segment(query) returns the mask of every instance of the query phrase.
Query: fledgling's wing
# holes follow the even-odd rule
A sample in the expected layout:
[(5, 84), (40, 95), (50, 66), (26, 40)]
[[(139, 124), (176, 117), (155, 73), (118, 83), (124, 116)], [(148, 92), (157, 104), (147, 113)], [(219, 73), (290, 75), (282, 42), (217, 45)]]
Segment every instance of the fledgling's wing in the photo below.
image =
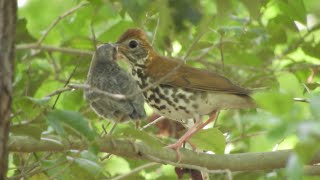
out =
[(129, 102), (133, 109), (132, 113), (130, 115), (131, 118), (134, 119), (142, 119), (146, 117), (146, 113), (144, 109), (144, 98), (141, 92), (140, 93), (140, 89), (134, 79), (126, 72), (122, 70), (121, 71), (118, 75), (118, 79), (117, 77), (118, 82), (121, 87), (121, 94), (128, 95), (126, 96), (131, 96), (132, 94), (136, 94), (136, 95), (127, 100)]

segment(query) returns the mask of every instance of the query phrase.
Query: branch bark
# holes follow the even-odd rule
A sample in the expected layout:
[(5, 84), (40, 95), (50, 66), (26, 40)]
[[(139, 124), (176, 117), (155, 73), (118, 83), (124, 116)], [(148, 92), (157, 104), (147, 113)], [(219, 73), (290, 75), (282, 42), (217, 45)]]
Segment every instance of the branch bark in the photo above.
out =
[[(181, 150), (181, 159), (180, 163), (177, 163), (177, 158), (174, 150), (167, 148), (155, 149), (141, 142), (134, 142), (127, 140), (122, 140), (109, 137), (100, 139), (95, 142), (100, 145), (100, 151), (106, 152), (125, 157), (130, 158), (142, 159), (164, 164), (170, 164), (179, 167), (190, 168), (204, 171), (213, 172), (217, 170), (244, 171), (267, 170), (283, 168), (286, 166), (287, 160), (293, 151), (291, 150), (285, 150), (270, 152), (251, 153), (227, 154), (220, 155), (216, 154), (211, 155), (203, 153), (194, 152), (190, 150), (184, 149)], [(11, 137), (9, 145), (10, 152), (27, 152), (50, 151), (60, 152), (67, 151), (72, 149), (81, 150), (87, 149), (89, 144), (83, 141), (59, 142), (47, 139), (37, 140), (26, 137)], [(320, 162), (320, 153), (319, 151), (308, 164), (312, 165)], [(312, 168), (313, 175), (315, 173), (315, 169), (319, 170), (319, 168)]]
[(0, 0), (0, 179), (5, 179), (8, 166), (8, 150), (7, 143), (9, 131), (10, 117), (11, 112), (12, 92), (13, 69), (14, 59), (14, 52), (16, 20), (16, 12), (17, 6), (15, 0)]
[(48, 45), (39, 45), (35, 43), (33, 44), (23, 44), (17, 45), (16, 50), (23, 50), (36, 49), (44, 51), (53, 52), (58, 52), (77, 55), (82, 55), (91, 56), (93, 55), (93, 51), (77, 49), (63, 47), (59, 47)]

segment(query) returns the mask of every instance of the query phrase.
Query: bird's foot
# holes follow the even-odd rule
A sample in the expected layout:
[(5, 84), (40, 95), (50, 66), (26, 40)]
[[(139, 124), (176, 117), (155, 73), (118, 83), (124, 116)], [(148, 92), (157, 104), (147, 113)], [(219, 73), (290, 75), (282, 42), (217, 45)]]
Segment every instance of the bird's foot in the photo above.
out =
[(181, 160), (181, 156), (180, 149), (182, 147), (183, 143), (183, 141), (179, 141), (178, 139), (178, 141), (174, 143), (167, 146), (166, 147), (170, 148), (174, 150), (175, 150), (177, 158), (177, 159), (178, 164)]
[(196, 151), (197, 148), (196, 145), (195, 145), (188, 140), (186, 142), (191, 146), (193, 151)]

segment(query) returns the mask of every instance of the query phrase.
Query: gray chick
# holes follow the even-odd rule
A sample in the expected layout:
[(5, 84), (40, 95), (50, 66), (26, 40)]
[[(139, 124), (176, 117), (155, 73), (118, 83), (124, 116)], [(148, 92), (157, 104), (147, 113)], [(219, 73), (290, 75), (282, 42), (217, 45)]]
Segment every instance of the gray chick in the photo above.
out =
[[(135, 81), (125, 71), (121, 69), (115, 61), (116, 49), (112, 44), (107, 43), (99, 46), (93, 56), (89, 71), (87, 77), (87, 84), (100, 90), (110, 93), (127, 95), (134, 94), (138, 93), (139, 89)], [(137, 120), (147, 117), (144, 109), (144, 99), (142, 94), (140, 93), (133, 97), (128, 99), (122, 100), (114, 99), (106, 95), (93, 90), (94, 89), (86, 89), (85, 92), (85, 98), (89, 103), (91, 107), (96, 113), (104, 118), (120, 122), (128, 121), (130, 119)]]

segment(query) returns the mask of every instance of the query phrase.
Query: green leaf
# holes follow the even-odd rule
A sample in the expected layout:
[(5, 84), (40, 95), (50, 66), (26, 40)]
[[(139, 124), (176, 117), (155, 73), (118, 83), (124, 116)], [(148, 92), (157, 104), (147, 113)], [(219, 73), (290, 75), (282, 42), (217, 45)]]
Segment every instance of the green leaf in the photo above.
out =
[(36, 139), (40, 139), (42, 132), (46, 130), (47, 126), (44, 121), (41, 123), (37, 123), (19, 124), (10, 126), (10, 134), (11, 132), (14, 136), (15, 135), (29, 136)]
[(113, 156), (107, 160), (105, 164), (104, 168), (107, 169), (108, 173), (112, 175), (113, 176), (119, 174), (121, 174), (129, 172), (131, 170), (129, 165), (127, 161), (123, 158), (118, 156)]
[(96, 161), (89, 160), (91, 159), (81, 158), (75, 158), (74, 160), (83, 170), (88, 171), (91, 175), (95, 176), (99, 176), (100, 172), (101, 174), (102, 168)]
[(134, 23), (130, 21), (122, 20), (112, 26), (106, 31), (99, 36), (99, 39), (106, 42), (111, 41), (116, 41), (121, 34), (122, 34), (124, 30), (129, 28), (135, 25), (134, 24)]
[[(18, 117), (13, 118), (13, 122), (16, 122), (18, 118), (19, 121), (23, 120), (22, 121), (28, 120), (26, 121), (32, 121), (39, 117), (48, 107), (47, 105), (50, 99), (51, 98), (44, 98), (40, 99), (27, 96), (21, 96), (23, 97), (18, 97), (14, 98), (13, 103), (13, 107), (16, 112), (20, 112)], [(23, 117), (22, 119), (20, 118)]]
[(311, 98), (310, 101), (310, 106), (312, 114), (317, 120), (320, 120), (320, 96), (315, 96)]
[(302, 23), (306, 23), (306, 11), (303, 0), (287, 0), (289, 1), (285, 4), (284, 2), (283, 4), (281, 3), (282, 6), (280, 6), (289, 17), (294, 19), (295, 20), (300, 21)]
[(46, 105), (48, 105), (50, 100), (51, 100), (51, 97), (36, 98), (30, 97), (25, 97), (36, 104), (41, 106)]
[(37, 40), (33, 38), (29, 33), (26, 27), (27, 25), (27, 21), (24, 17), (23, 19), (19, 19), (17, 22), (16, 29), (16, 42), (17, 44), (22, 43), (27, 43), (34, 42)]
[(288, 72), (284, 72), (279, 75), (278, 78), (277, 78), (280, 85), (280, 92), (288, 93), (289, 94), (296, 97), (300, 97), (303, 96), (303, 87), (301, 83), (299, 81), (294, 74)]
[(148, 6), (151, 1), (143, 0), (138, 1), (126, 0), (121, 0), (123, 7), (130, 16), (135, 22), (140, 22), (143, 16), (144, 14), (145, 16), (146, 11), (149, 6)]
[[(50, 175), (54, 175), (58, 173), (59, 173), (59, 178), (62, 179), (68, 179), (66, 178), (70, 177), (70, 169), (67, 158), (66, 156), (59, 156), (58, 158), (48, 159), (42, 159), (40, 160), (41, 164), (41, 167), (49, 169), (46, 172)], [(54, 167), (56, 168), (51, 168)], [(46, 177), (48, 177), (47, 175)], [(61, 173), (62, 172), (64, 173)]]
[(215, 128), (212, 128), (208, 129), (202, 130), (195, 134), (191, 137), (190, 142), (196, 146), (197, 147), (203, 150), (207, 150), (212, 151), (218, 154), (223, 154), (225, 149), (225, 138), (221, 131), (219, 129)]
[(114, 133), (115, 135), (120, 134), (124, 135), (124, 136), (140, 140), (152, 147), (155, 148), (162, 148), (163, 146), (163, 144), (155, 137), (144, 131), (137, 130), (129, 126), (127, 126), (122, 129), (121, 128), (121, 132), (118, 132), (118, 131)]
[(258, 1), (246, 0), (241, 0), (241, 2), (245, 5), (248, 10), (250, 14), (250, 17), (254, 19), (258, 19), (260, 14), (260, 8), (262, 5), (263, 4), (262, 1)]
[[(304, 43), (302, 46), (302, 50), (307, 54), (316, 58), (320, 58), (320, 43), (314, 44), (313, 44), (309, 42), (308, 43)], [(315, 33), (315, 36), (319, 36), (320, 32), (318, 31), (319, 32)]]
[(291, 96), (287, 94), (277, 92), (273, 92), (269, 91), (270, 92), (260, 92), (253, 95), (253, 96), (257, 103), (259, 107), (260, 107), (276, 115), (281, 115), (289, 112), (293, 105), (293, 101), (292, 96)]
[(230, 60), (230, 63), (242, 65), (259, 66), (262, 64), (261, 58), (260, 60), (256, 55), (255, 55), (251, 53), (241, 52), (237, 54), (235, 54), (235, 57), (237, 58), (233, 59), (232, 63)]
[(62, 127), (62, 124), (67, 125), (78, 132), (78, 133), (82, 135), (86, 138), (91, 141), (94, 140), (97, 135), (89, 126), (88, 122), (80, 113), (71, 111), (55, 110), (49, 113), (48, 112), (47, 118), (50, 124), (60, 135), (64, 134), (64, 131)]
[(84, 104), (83, 91), (75, 90), (77, 91), (66, 92), (62, 94), (60, 101), (59, 106), (57, 106), (57, 108), (62, 109), (68, 110), (79, 111), (79, 110)]
[(320, 149), (320, 145), (318, 142), (320, 138), (320, 133), (319, 131), (320, 125), (318, 121), (304, 121), (298, 125), (297, 134), (299, 138), (299, 143), (295, 146), (295, 150), (298, 154), (300, 159), (305, 163), (308, 163)]
[[(53, 1), (31, 0), (33, 1), (28, 1), (24, 7), (20, 8), (19, 9), (19, 17), (25, 17), (27, 20), (27, 28), (30, 33), (35, 37), (40, 37), (42, 33), (50, 24), (52, 22), (58, 17), (68, 10), (76, 5), (73, 1), (69, 1), (59, 0)], [(41, 9), (42, 12), (40, 16), (39, 13), (34, 10), (36, 9)], [(60, 39), (59, 34), (56, 34), (56, 38)], [(63, 6), (60, 5), (63, 4)]]
[(198, 41), (200, 42), (196, 43), (190, 51), (196, 51), (208, 48), (213, 46), (213, 43), (208, 41)]

